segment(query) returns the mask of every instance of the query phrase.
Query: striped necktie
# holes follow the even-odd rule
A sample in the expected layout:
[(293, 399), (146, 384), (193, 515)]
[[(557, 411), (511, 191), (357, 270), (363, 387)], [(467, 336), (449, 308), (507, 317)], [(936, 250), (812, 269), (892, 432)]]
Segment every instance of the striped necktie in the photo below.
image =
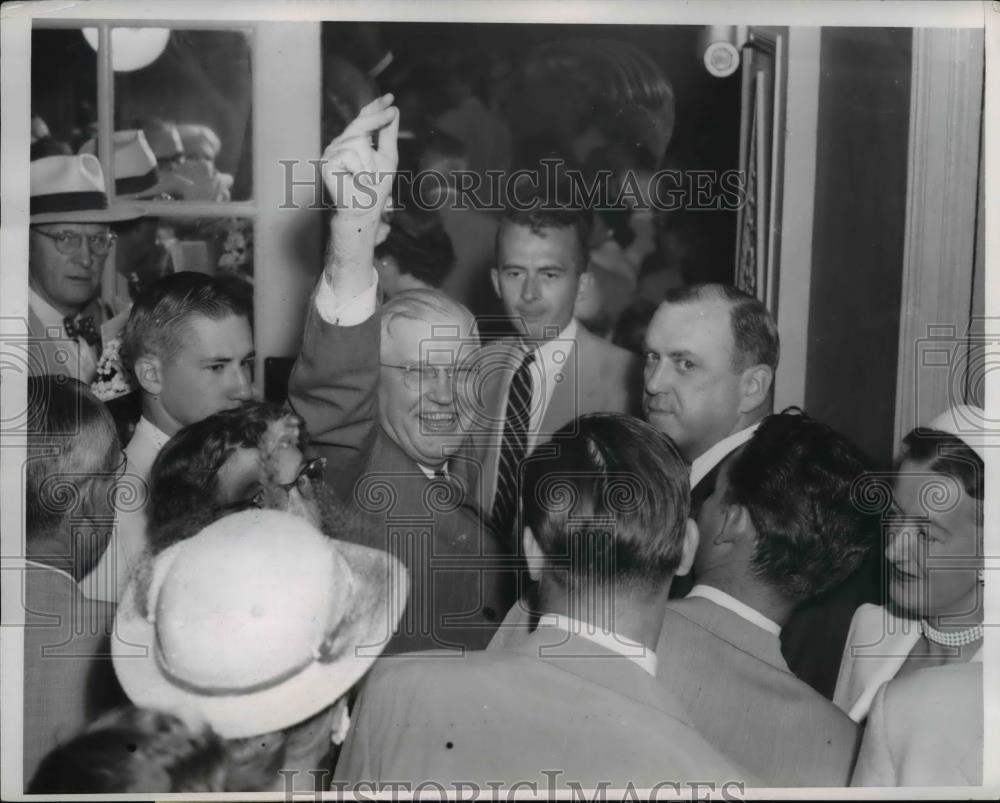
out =
[(535, 351), (526, 354), (512, 380), (509, 391), (500, 453), (496, 495), (493, 506), (493, 524), (500, 537), (508, 536), (513, 528), (518, 496), (518, 473), (521, 462), (526, 454), (532, 394), (532, 384), (531, 366), (535, 360)]

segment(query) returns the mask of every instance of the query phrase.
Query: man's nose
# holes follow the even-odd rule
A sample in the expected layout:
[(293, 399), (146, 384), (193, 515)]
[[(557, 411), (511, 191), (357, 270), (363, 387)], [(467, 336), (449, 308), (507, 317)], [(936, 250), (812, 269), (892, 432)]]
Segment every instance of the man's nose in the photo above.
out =
[(654, 395), (666, 392), (672, 387), (671, 380), (672, 373), (668, 361), (660, 360), (656, 362), (647, 364), (644, 370), (644, 386), (647, 394)]
[(76, 261), (82, 266), (90, 268), (94, 261), (94, 254), (91, 246), (89, 237), (83, 236), (81, 239), (81, 243), (75, 255)]
[(446, 405), (452, 403), (454, 390), (452, 379), (445, 370), (441, 369), (436, 372), (435, 378), (425, 391), (425, 396), (439, 404)]
[(253, 390), (248, 367), (239, 366), (236, 372), (231, 397), (242, 402), (251, 399)]
[(538, 289), (538, 277), (526, 276), (522, 285), (521, 298), (526, 301), (531, 301), (537, 298), (539, 294)]

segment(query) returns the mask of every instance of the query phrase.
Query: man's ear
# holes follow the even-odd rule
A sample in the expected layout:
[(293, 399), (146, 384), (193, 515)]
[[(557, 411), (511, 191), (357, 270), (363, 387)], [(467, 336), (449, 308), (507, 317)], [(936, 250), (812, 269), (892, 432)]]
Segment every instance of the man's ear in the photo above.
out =
[(530, 527), (525, 525), (522, 541), (526, 560), (531, 579), (537, 582), (541, 580), (541, 578), (545, 563), (545, 556), (537, 542)]
[(774, 373), (770, 366), (761, 364), (749, 367), (742, 372), (740, 382), (741, 398), (739, 408), (739, 413), (748, 413), (757, 409), (766, 402), (773, 383)]
[(162, 389), (163, 379), (162, 363), (158, 356), (150, 354), (141, 357), (135, 360), (133, 372), (137, 382), (144, 391), (154, 396), (159, 395)]
[(685, 525), (680, 563), (675, 573), (675, 576), (686, 576), (690, 571), (694, 562), (698, 549), (700, 537), (699, 529), (694, 519), (688, 518)]
[(499, 275), (499, 269), (495, 267), (490, 269), (491, 281), (495, 292), (498, 298), (502, 298), (500, 290)]

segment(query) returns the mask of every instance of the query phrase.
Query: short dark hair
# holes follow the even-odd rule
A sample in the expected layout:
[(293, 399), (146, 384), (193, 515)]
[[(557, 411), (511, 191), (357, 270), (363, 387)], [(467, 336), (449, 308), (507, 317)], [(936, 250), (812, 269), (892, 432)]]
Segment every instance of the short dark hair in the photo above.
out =
[(133, 372), (136, 359), (148, 354), (154, 354), (168, 361), (180, 347), (186, 326), (192, 317), (199, 316), (217, 320), (233, 316), (246, 318), (252, 324), (250, 295), (240, 281), (233, 277), (213, 276), (191, 271), (185, 271), (164, 276), (142, 291), (133, 306), (124, 330), (121, 353), (123, 367)]
[(536, 541), (554, 569), (552, 576), (558, 582), (577, 584), (595, 577), (598, 584), (628, 589), (657, 589), (670, 580), (680, 563), (690, 502), (689, 469), (671, 439), (644, 421), (622, 414), (592, 414), (578, 418), (558, 431), (549, 442), (538, 447), (525, 462), (522, 481), (523, 524), (530, 527)]
[(914, 429), (903, 438), (900, 458), (897, 463), (897, 470), (906, 459), (925, 465), (933, 472), (952, 477), (958, 481), (969, 496), (981, 502), (984, 498), (984, 461), (969, 445), (955, 435), (938, 430), (920, 427)]
[(401, 274), (409, 274), (433, 288), (440, 287), (454, 266), (455, 254), (451, 240), (437, 214), (408, 209), (401, 209), (394, 212), (387, 238), (375, 248), (375, 256), (378, 260), (388, 255), (395, 260)]
[[(81, 382), (66, 376), (44, 375), (29, 377), (27, 381), (27, 446), (25, 527), (28, 538), (50, 532), (71, 511), (65, 502), (79, 494), (80, 478), (71, 476), (91, 472), (108, 472), (120, 457), (120, 446), (114, 421), (106, 406)], [(74, 491), (67, 496), (70, 486)]]
[(590, 211), (584, 208), (558, 204), (544, 195), (539, 195), (529, 199), (520, 198), (525, 203), (518, 207), (510, 206), (505, 209), (497, 234), (495, 251), (498, 252), (500, 239), (505, 229), (512, 225), (528, 228), (534, 235), (545, 236), (546, 230), (572, 228), (578, 246), (579, 272), (583, 272), (588, 268), (589, 244), (592, 227), (592, 219)]
[(128, 706), (111, 711), (97, 720), (82, 733), (49, 753), (40, 764), (27, 790), (28, 794), (65, 794), (215, 792), (224, 791), (227, 755), (223, 741), (209, 728), (191, 730), (180, 717), (168, 712)]
[(876, 515), (857, 504), (852, 492), (869, 469), (869, 462), (849, 440), (826, 425), (800, 413), (786, 412), (765, 417), (751, 439), (727, 460), (728, 502), (746, 508), (758, 535), (751, 566), (757, 575), (787, 598), (800, 602), (825, 592), (853, 572), (878, 541), (879, 526)]
[(730, 323), (734, 343), (733, 370), (739, 372), (755, 365), (766, 365), (776, 372), (780, 356), (780, 340), (775, 320), (762, 302), (731, 285), (712, 283), (703, 283), (668, 289), (664, 303), (683, 304), (709, 300), (723, 300), (730, 304)]
[(182, 429), (160, 450), (151, 469), (147, 532), (151, 552), (155, 555), (172, 545), (194, 535), (221, 515), (222, 502), (218, 498), (219, 489), (218, 472), (237, 448), (256, 448), (273, 422), (288, 419), (299, 424), (300, 448), (305, 448), (305, 428), (296, 414), (277, 404), (258, 401), (247, 401), (235, 409), (222, 411)]

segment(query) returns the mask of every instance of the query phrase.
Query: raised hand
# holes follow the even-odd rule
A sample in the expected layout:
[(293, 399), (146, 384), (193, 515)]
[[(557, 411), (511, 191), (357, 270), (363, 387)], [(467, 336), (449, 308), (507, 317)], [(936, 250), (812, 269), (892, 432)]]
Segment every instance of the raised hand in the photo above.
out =
[[(333, 203), (340, 215), (354, 217), (379, 218), (390, 196), (392, 183), (398, 163), (397, 141), (399, 124), (399, 110), (392, 105), (393, 95), (386, 94), (366, 105), (340, 135), (333, 140), (323, 153), (322, 176)], [(372, 144), (372, 135), (376, 136), (377, 146)]]

